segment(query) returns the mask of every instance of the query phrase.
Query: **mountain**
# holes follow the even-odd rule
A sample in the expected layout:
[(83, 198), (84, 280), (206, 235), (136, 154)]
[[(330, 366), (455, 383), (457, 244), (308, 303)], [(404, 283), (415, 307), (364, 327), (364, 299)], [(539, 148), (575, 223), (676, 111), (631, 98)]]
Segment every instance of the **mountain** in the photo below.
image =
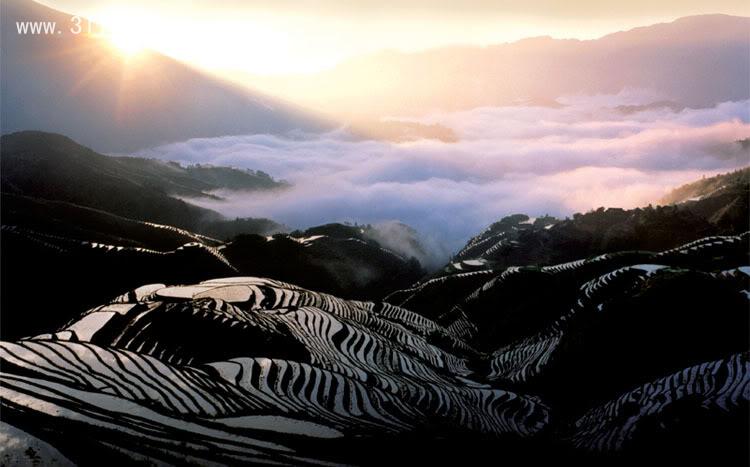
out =
[(18, 309), (44, 277), (56, 283), (38, 303), (52, 308), (59, 295), (85, 281), (96, 291), (81, 301), (71, 300), (66, 310), (35, 316), (18, 313), (4, 313), (2, 335), (19, 337), (46, 324), (60, 324), (70, 318), (72, 310), (91, 306), (126, 287), (134, 287), (145, 279), (173, 283), (204, 280), (218, 275), (235, 274), (259, 275), (290, 281), (349, 298), (379, 298), (387, 291), (406, 286), (425, 274), (418, 260), (428, 257), (414, 231), (403, 224), (381, 229), (334, 224), (286, 234), (290, 229), (269, 219), (226, 219), (216, 212), (193, 205), (175, 196), (192, 198), (212, 196), (215, 190), (281, 190), (288, 186), (264, 173), (225, 167), (191, 166), (140, 158), (103, 156), (61, 135), (38, 132), (21, 132), (3, 136), (0, 142), (0, 174), (2, 185), (2, 308)]
[(209, 222), (201, 226), (201, 232), (209, 236), (228, 241), (239, 235), (246, 234), (257, 234), (265, 237), (280, 233), (287, 233), (291, 230), (289, 227), (266, 218), (237, 218), (230, 220), (222, 220)]
[(37, 134), (9, 135), (2, 140), (3, 184), (0, 272), (3, 321), (0, 348), (0, 435), (14, 442), (0, 451), (5, 463), (41, 462), (67, 464), (132, 463), (145, 459), (172, 464), (334, 464), (379, 465), (398, 462), (496, 463), (499, 451), (506, 462), (539, 464), (560, 461), (589, 465), (659, 462), (747, 462), (750, 406), (749, 304), (750, 292), (750, 182), (734, 173), (696, 201), (630, 210), (603, 208), (564, 219), (508, 215), (476, 236), (438, 273), (428, 276), (416, 258), (426, 252), (415, 230), (396, 222), (384, 226), (329, 224), (289, 233), (232, 235), (232, 228), (278, 228), (271, 221), (219, 220), (229, 239), (218, 239), (183, 228), (119, 214), (118, 196), (137, 204), (178, 202), (163, 191), (177, 186), (202, 192), (204, 184), (266, 177), (255, 172), (196, 171), (143, 160), (102, 156), (59, 135)]
[[(204, 230), (226, 234), (219, 239), (169, 225), (129, 218), (68, 202), (2, 193), (1, 269), (3, 321), (2, 336), (15, 338), (41, 331), (45, 327), (58, 326), (72, 318), (78, 310), (92, 306), (128, 287), (135, 287), (145, 279), (170, 284), (204, 280), (218, 275), (253, 274), (293, 281), (350, 298), (367, 299), (378, 298), (388, 291), (404, 287), (426, 274), (417, 260), (385, 248), (378, 242), (359, 233), (347, 235), (356, 228), (342, 225), (329, 225), (291, 234), (255, 235), (254, 230), (277, 230), (274, 221), (242, 219), (204, 223)], [(40, 281), (51, 281), (47, 291), (35, 299), (42, 313), (20, 313)], [(58, 307), (59, 299), (81, 284), (91, 287), (91, 293), (70, 297), (64, 307)]]
[(600, 208), (562, 220), (548, 216), (532, 219), (522, 213), (508, 216), (493, 224), (472, 239), (443, 268), (408, 288), (391, 293), (385, 300), (432, 318), (449, 311), (457, 296), (466, 295), (505, 268), (568, 263), (573, 268), (577, 259), (594, 258), (622, 250), (622, 261), (633, 261), (635, 257), (647, 263), (653, 252), (671, 248), (681, 243), (686, 243), (710, 236), (734, 235), (750, 230), (750, 182), (741, 171), (719, 177), (725, 184), (721, 190), (717, 190), (696, 201), (675, 205), (639, 208), (628, 210), (617, 208)]
[(673, 190), (659, 201), (662, 204), (675, 204), (699, 201), (707, 198), (718, 197), (725, 193), (732, 192), (738, 186), (746, 185), (750, 184), (750, 166), (730, 173), (702, 179), (679, 187)]
[(234, 274), (261, 275), (295, 282), (349, 298), (374, 298), (418, 280), (425, 272), (414, 256), (427, 257), (414, 232), (403, 226), (386, 231), (335, 224), (285, 235), (290, 229), (269, 219), (224, 219), (219, 213), (189, 204), (176, 196), (193, 198), (211, 196), (215, 190), (279, 190), (288, 186), (261, 172), (220, 167), (198, 166), (183, 167), (178, 164), (140, 158), (103, 156), (61, 135), (37, 132), (22, 132), (3, 136), (0, 142), (0, 174), (2, 185), (2, 307), (8, 310), (19, 309), (41, 279), (55, 282), (38, 302), (44, 309), (53, 309), (59, 295), (84, 282), (97, 291), (81, 301), (71, 300), (66, 309), (37, 316), (14, 312), (3, 313), (2, 335), (19, 337), (46, 324), (58, 325), (71, 318), (73, 310), (91, 306), (126, 287), (134, 287), (145, 279), (173, 283), (204, 280), (219, 275)]
[[(160, 179), (145, 171), (134, 171), (120, 160), (99, 154), (60, 135), (36, 132), (22, 132), (3, 136), (0, 142), (0, 174), (3, 192), (43, 199), (64, 201), (113, 213), (122, 216), (191, 228), (202, 219), (220, 219), (218, 213), (192, 205), (168, 195), (165, 188), (175, 185), (181, 187), (185, 185), (171, 180), (165, 180), (166, 187), (155, 182)], [(200, 193), (193, 184), (183, 189)]]
[[(90, 284), (96, 292), (82, 302), (70, 301), (70, 308), (85, 308), (147, 278), (168, 283), (202, 280), (221, 274), (260, 275), (294, 282), (349, 298), (379, 298), (387, 291), (406, 286), (426, 274), (418, 260), (408, 254), (420, 252), (421, 247), (415, 238), (411, 249), (387, 249), (389, 231), (372, 234), (376, 229), (333, 224), (285, 234), (278, 231), (286, 228), (267, 219), (241, 219), (204, 223), (202, 231), (219, 233), (218, 238), (169, 225), (129, 218), (67, 202), (41, 199), (4, 193), (2, 197), (2, 271), (2, 302), (6, 309), (15, 309), (22, 305), (24, 298), (41, 278), (55, 279), (55, 286), (39, 302), (51, 305), (57, 301), (55, 291), (61, 293), (83, 282)], [(21, 336), (47, 322), (56, 323), (69, 319), (65, 312), (33, 316), (9, 312), (4, 315), (3, 335)], [(253, 232), (270, 231), (272, 235), (258, 235)], [(77, 273), (67, 273), (73, 266)], [(38, 264), (46, 264), (40, 272)]]
[(375, 243), (406, 258), (415, 258), (425, 267), (432, 268), (436, 254), (427, 247), (427, 241), (413, 228), (403, 223), (395, 221), (377, 223), (376, 225), (369, 224), (355, 225), (335, 223), (312, 227), (303, 232), (297, 231), (290, 233), (296, 237), (325, 236), (342, 239), (354, 239), (361, 242)]
[[(498, 457), (513, 464), (563, 462), (587, 465), (677, 462), (688, 464), (747, 462), (750, 367), (748, 348), (748, 235), (711, 237), (644, 257), (610, 254), (569, 264), (506, 269), (494, 273), (475, 290), (451, 302), (453, 311), (433, 319), (387, 303), (345, 300), (279, 281), (252, 277), (227, 277), (176, 286), (149, 284), (132, 289), (44, 333), (16, 342), (0, 342), (3, 423), (0, 432), (15, 443), (3, 453), (11, 464), (36, 456), (63, 464), (130, 463), (144, 461), (174, 464), (378, 465), (410, 462), (496, 464)], [(75, 295), (90, 295), (94, 288), (84, 282), (58, 299), (61, 308)], [(28, 296), (28, 309), (38, 310), (37, 297)], [(42, 293), (52, 283), (40, 279), (35, 284)]]
[[(160, 234), (132, 237), (134, 220), (167, 224), (196, 231), (226, 241), (239, 234), (257, 234), (266, 235), (289, 231), (287, 227), (268, 219), (258, 218), (225, 219), (217, 212), (195, 206), (181, 199), (209, 198), (220, 199), (214, 192), (218, 190), (232, 191), (280, 190), (289, 187), (286, 182), (275, 180), (263, 172), (225, 167), (198, 165), (184, 167), (177, 163), (133, 157), (113, 157), (101, 155), (61, 135), (27, 131), (3, 136), (0, 142), (0, 178), (2, 182), (3, 218), (4, 224), (30, 227), (34, 230), (91, 241), (134, 246), (165, 247)], [(181, 245), (167, 242), (167, 247), (174, 248)]]
[[(713, 190), (694, 202), (673, 205), (651, 206), (629, 210), (617, 208), (599, 208), (586, 213), (579, 213), (568, 219), (562, 220), (546, 217), (532, 219), (524, 215), (509, 216), (494, 224), (470, 241), (456, 256), (456, 260), (481, 260), (490, 262), (499, 261), (501, 266), (563, 262), (621, 249), (657, 250), (671, 247), (680, 242), (687, 242), (711, 235), (730, 235), (750, 230), (750, 181), (747, 177), (747, 169), (715, 177), (723, 182), (722, 190)], [(707, 179), (687, 186), (699, 185), (712, 179)], [(683, 187), (673, 193), (683, 192)]]
[(457, 46), (414, 52), (387, 51), (351, 59), (321, 73), (281, 77), (243, 76), (241, 80), (317, 109), (354, 120), (415, 115), (441, 111), (453, 111), (492, 106), (525, 105), (560, 105), (555, 99), (568, 95), (616, 94), (627, 88), (646, 89), (656, 93), (654, 105), (671, 108), (710, 107), (720, 102), (750, 99), (747, 77), (750, 73), (750, 18), (721, 15), (706, 15), (681, 18), (670, 23), (652, 25), (612, 34), (593, 40), (564, 40), (547, 37), (530, 38), (511, 43), (487, 46)]
[[(1, 90), (2, 110), (2, 133), (31, 129), (63, 133), (99, 151), (124, 153), (157, 145), (191, 138), (260, 133), (283, 134), (293, 131), (319, 131), (331, 125), (295, 106), (225, 82), (155, 52), (144, 52), (135, 57), (125, 57), (108, 44), (107, 40), (93, 35), (71, 33), (71, 16), (28, 0), (3, 0), (0, 29), (3, 52), (0, 61), (3, 71)], [(56, 23), (59, 34), (18, 34), (16, 21), (51, 21)]]
[(418, 259), (385, 247), (384, 243), (357, 234), (353, 235), (329, 234), (332, 230), (349, 230), (349, 226), (334, 224), (321, 227), (314, 227), (303, 232), (294, 232), (290, 234), (277, 234), (267, 237), (255, 235), (243, 235), (235, 237), (222, 251), (226, 257), (242, 274), (272, 278), (352, 299), (368, 299), (381, 298), (388, 291), (407, 285), (420, 278), (426, 273)]
[(55, 134), (26, 131), (3, 136), (0, 142), (0, 174), (3, 192), (42, 199), (64, 201), (109, 212), (117, 215), (195, 229), (205, 222), (222, 219), (218, 213), (192, 205), (173, 196), (194, 197), (212, 196), (211, 191), (222, 189), (241, 190), (258, 190), (283, 189), (287, 184), (275, 181), (266, 174), (222, 167), (195, 166), (184, 168), (177, 164), (139, 158), (105, 156), (78, 144), (67, 137)]
[[(3, 338), (15, 338), (40, 332), (45, 328), (62, 325), (73, 317), (78, 310), (90, 307), (146, 280), (170, 284), (177, 284), (230, 275), (260, 275), (281, 280), (289, 280), (348, 298), (359, 299), (378, 299), (388, 291), (407, 286), (426, 274), (418, 261), (384, 248), (376, 241), (353, 237), (306, 232), (268, 236), (241, 234), (226, 242), (171, 226), (129, 219), (67, 203), (46, 201), (8, 195), (3, 197), (2, 256), (2, 306), (4, 310), (2, 332)], [(40, 313), (20, 313), (41, 281), (49, 281), (51, 285), (35, 301)], [(91, 288), (90, 293), (68, 297), (64, 306), (57, 306), (61, 296), (66, 296), (82, 284)], [(336, 226), (325, 226), (327, 232)]]

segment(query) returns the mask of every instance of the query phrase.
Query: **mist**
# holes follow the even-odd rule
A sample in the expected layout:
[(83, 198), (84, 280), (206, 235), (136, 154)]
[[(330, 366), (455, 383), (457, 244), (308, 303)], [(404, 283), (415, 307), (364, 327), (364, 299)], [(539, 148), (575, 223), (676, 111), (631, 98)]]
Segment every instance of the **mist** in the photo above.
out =
[(457, 143), (423, 140), (401, 144), (357, 139), (343, 130), (320, 134), (297, 133), (292, 137), (256, 135), (195, 139), (142, 151), (139, 155), (188, 163), (223, 165), (261, 170), (294, 184), (283, 192), (261, 193), (219, 192), (223, 200), (190, 200), (231, 217), (267, 217), (295, 228), (342, 221), (377, 224), (398, 221), (416, 228), (431, 245), (433, 255), (444, 256), (456, 251), (471, 237), (487, 225), (510, 213), (525, 213), (532, 216), (548, 214), (561, 217), (603, 206), (630, 208), (654, 203), (677, 185), (749, 164), (750, 153), (736, 142), (750, 136), (750, 101), (726, 102), (710, 108), (681, 110), (675, 105), (657, 104), (663, 97), (650, 91), (627, 89), (616, 95), (570, 96), (557, 100), (561, 105), (552, 107), (524, 106), (479, 108), (468, 111), (434, 114), (410, 121), (448, 126), (460, 137)]

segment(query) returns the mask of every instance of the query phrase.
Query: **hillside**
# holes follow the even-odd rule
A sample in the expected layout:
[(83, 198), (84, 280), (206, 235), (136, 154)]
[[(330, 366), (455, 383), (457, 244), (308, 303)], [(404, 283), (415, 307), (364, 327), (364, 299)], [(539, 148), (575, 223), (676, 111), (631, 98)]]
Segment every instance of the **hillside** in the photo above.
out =
[[(225, 188), (256, 187), (256, 182), (271, 183), (274, 190), (282, 186), (264, 174), (225, 168), (187, 167), (143, 159), (105, 157), (56, 134), (20, 133), (3, 137), (0, 159), (2, 172), (3, 266), (3, 307), (16, 310), (42, 279), (55, 283), (40, 303), (52, 307), (58, 295), (80, 283), (96, 284), (94, 293), (69, 299), (69, 309), (32, 318), (18, 313), (4, 317), (3, 336), (21, 337), (47, 325), (60, 325), (77, 310), (91, 306), (127, 287), (151, 280), (172, 284), (205, 280), (216, 275), (239, 274), (280, 280), (350, 299), (380, 299), (387, 295), (387, 300), (433, 318), (448, 311), (455, 298), (470, 291), (497, 271), (513, 266), (562, 263), (616, 251), (658, 251), (711, 235), (732, 235), (750, 230), (748, 213), (750, 186), (744, 178), (694, 202), (629, 210), (603, 208), (562, 220), (549, 217), (530, 219), (524, 215), (507, 216), (469, 241), (450, 263), (431, 276), (423, 277), (432, 260), (418, 233), (400, 222), (377, 226), (330, 224), (288, 233), (289, 228), (267, 219), (223, 219), (215, 212), (201, 209), (170, 196), (167, 192), (207, 196), (224, 182)], [(76, 263), (77, 274), (65, 272)], [(36, 265), (47, 265), (41, 273)]]
[[(567, 219), (560, 220), (549, 217), (531, 219), (524, 215), (509, 216), (489, 227), (478, 236), (472, 239), (455, 257), (460, 260), (473, 259), (496, 260), (508, 265), (514, 264), (563, 262), (570, 260), (628, 248), (635, 249), (656, 250), (670, 247), (679, 242), (688, 242), (704, 236), (733, 234), (750, 230), (750, 181), (747, 177), (747, 171), (740, 171), (716, 177), (725, 182), (722, 190), (713, 190), (694, 202), (677, 205), (651, 206), (629, 210), (617, 208), (599, 208), (586, 213), (578, 213)], [(703, 185), (703, 180), (688, 186)]]
[[(52, 200), (7, 193), (2, 193), (1, 267), (3, 323), (0, 332), (3, 338), (16, 338), (39, 332), (50, 326), (58, 326), (69, 320), (80, 310), (92, 306), (129, 287), (135, 287), (145, 279), (171, 284), (203, 280), (220, 275), (257, 275), (295, 282), (349, 298), (369, 299), (380, 298), (387, 291), (408, 286), (426, 273), (416, 258), (388, 249), (376, 240), (367, 237), (351, 226), (331, 225), (291, 234), (280, 233), (289, 229), (267, 219), (246, 219), (220, 220), (202, 223), (200, 233), (167, 224), (125, 217), (107, 211), (60, 200)], [(29, 296), (33, 296), (40, 313), (23, 313)], [(70, 296), (69, 291), (77, 289), (82, 283), (91, 288), (91, 293)], [(36, 294), (39, 282), (50, 282), (44, 294)], [(69, 296), (64, 306), (59, 306), (60, 296)]]
[(733, 190), (737, 185), (746, 185), (750, 184), (750, 166), (733, 172), (703, 179), (676, 188), (659, 201), (662, 204), (676, 204), (700, 200), (709, 197), (714, 197), (726, 192)]
[[(230, 275), (256, 275), (290, 281), (348, 298), (361, 299), (379, 299), (387, 291), (407, 286), (425, 274), (418, 261), (384, 248), (377, 241), (351, 237), (304, 233), (300, 236), (277, 234), (270, 236), (243, 234), (233, 237), (231, 241), (223, 241), (171, 226), (134, 220), (66, 203), (44, 201), (12, 196), (3, 197), (2, 256), (2, 306), (4, 310), (2, 332), (3, 338), (16, 338), (40, 332), (47, 327), (61, 325), (73, 317), (78, 310), (87, 308), (146, 280), (172, 284), (205, 280), (212, 277)], [(41, 282), (50, 282), (46, 292), (34, 300), (41, 313), (27, 314), (20, 311)], [(59, 298), (82, 284), (90, 288), (90, 293), (68, 297), (64, 306), (57, 306)], [(40, 214), (51, 214), (50, 219), (38, 220)]]
[[(214, 190), (279, 190), (288, 186), (261, 172), (209, 166), (187, 166), (140, 158), (103, 156), (61, 135), (37, 132), (22, 132), (4, 136), (0, 142), (0, 171), (2, 186), (2, 307), (7, 310), (19, 310), (41, 280), (54, 283), (37, 303), (45, 310), (57, 310), (36, 315), (13, 312), (3, 313), (2, 336), (20, 337), (50, 325), (59, 325), (71, 318), (76, 310), (91, 306), (126, 287), (134, 287), (145, 279), (170, 283), (198, 281), (225, 274), (260, 275), (297, 283), (348, 298), (379, 298), (387, 291), (403, 287), (419, 279), (425, 272), (416, 258), (426, 257), (413, 231), (402, 225), (403, 245), (392, 245), (375, 229), (332, 224), (286, 235), (288, 228), (268, 219), (239, 218), (226, 220), (219, 213), (192, 205), (176, 197), (215, 197)], [(62, 310), (55, 307), (58, 297), (82, 283), (92, 286), (92, 294), (71, 299)]]
[[(585, 465), (676, 462), (689, 464), (746, 462), (750, 375), (748, 348), (748, 233), (741, 236), (710, 237), (673, 249), (641, 256), (615, 253), (569, 264), (500, 270), (451, 302), (451, 312), (432, 318), (382, 302), (349, 301), (279, 281), (250, 277), (226, 277), (178, 286), (154, 283), (137, 287), (29, 340), (0, 343), (3, 418), (0, 433), (18, 440), (10, 459), (22, 459), (30, 446), (45, 446), (44, 454), (56, 462), (89, 465), (105, 459), (127, 464), (146, 457), (170, 464), (331, 464), (379, 465), (401, 462), (496, 464), (498, 456), (512, 463), (572, 462)], [(73, 293), (88, 296), (94, 288), (84, 281)], [(72, 296), (61, 297), (62, 307)]]
[[(747, 177), (727, 176), (733, 182), (690, 203), (628, 210), (605, 208), (563, 219), (509, 215), (476, 236), (437, 274), (427, 277), (417, 258), (425, 251), (415, 230), (397, 222), (386, 226), (328, 224), (288, 233), (232, 235), (232, 227), (277, 228), (271, 221), (219, 220), (229, 239), (218, 239), (181, 228), (133, 218), (66, 200), (19, 194), (56, 187), (43, 176), (53, 167), (52, 181), (81, 172), (89, 184), (134, 196), (168, 195), (118, 176), (131, 162), (92, 153), (61, 136), (45, 135), (27, 153), (13, 150), (15, 193), (2, 193), (2, 310), (0, 433), (15, 443), (2, 454), (9, 464), (26, 461), (30, 452), (46, 462), (94, 465), (105, 459), (128, 464), (146, 457), (170, 464), (247, 463), (382, 465), (402, 461), (496, 463), (498, 451), (510, 463), (632, 464), (650, 462), (746, 462), (750, 404), (749, 314), (750, 262)], [(70, 182), (64, 196), (78, 200), (89, 186)], [(22, 162), (37, 169), (37, 185), (20, 175)], [(166, 166), (185, 177), (189, 169)]]
[[(144, 52), (135, 57), (124, 57), (103, 38), (83, 33), (77, 35), (70, 33), (71, 16), (29, 0), (2, 0), (0, 30), (3, 53), (0, 58), (3, 74), (0, 99), (3, 103), (1, 111), (2, 133), (33, 129), (62, 133), (101, 152), (130, 152), (162, 144), (194, 138), (246, 134), (284, 134), (295, 131), (319, 131), (332, 126), (314, 115), (290, 104), (228, 83), (155, 52)], [(55, 21), (61, 33), (52, 35), (25, 35), (17, 33), (16, 21)]]
[(255, 191), (281, 189), (288, 187), (287, 183), (275, 180), (264, 172), (246, 169), (196, 164), (183, 167), (180, 163), (136, 157), (111, 157), (123, 174), (147, 185), (152, 185), (171, 195), (183, 196), (189, 198), (218, 197), (211, 192), (218, 190), (245, 191)]
[(3, 192), (30, 197), (74, 203), (86, 207), (103, 210), (121, 216), (197, 229), (204, 223), (222, 219), (218, 213), (192, 205), (173, 196), (192, 197), (213, 197), (212, 191), (223, 189), (244, 191), (282, 189), (288, 185), (276, 181), (264, 173), (221, 167), (195, 166), (183, 167), (178, 164), (140, 158), (103, 156), (61, 135), (27, 131), (3, 136), (0, 142), (0, 168)]
[(508, 216), (495, 223), (467, 242), (451, 261), (437, 272), (406, 289), (394, 292), (385, 299), (394, 305), (403, 306), (432, 318), (448, 311), (456, 298), (475, 289), (505, 268), (569, 263), (623, 250), (623, 261), (639, 258), (646, 260), (652, 252), (667, 249), (708, 236), (735, 235), (750, 230), (750, 182), (745, 178), (728, 173), (727, 178), (737, 181), (696, 201), (670, 206), (647, 207), (630, 210), (615, 208), (600, 208), (587, 213), (579, 213), (568, 219), (556, 219), (550, 216), (533, 219), (523, 214)]

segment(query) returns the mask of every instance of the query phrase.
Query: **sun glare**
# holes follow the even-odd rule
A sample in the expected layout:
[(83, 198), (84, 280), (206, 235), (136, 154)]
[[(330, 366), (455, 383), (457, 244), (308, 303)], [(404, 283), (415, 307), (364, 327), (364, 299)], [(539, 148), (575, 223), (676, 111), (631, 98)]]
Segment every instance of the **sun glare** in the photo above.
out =
[(123, 54), (127, 56), (133, 56), (143, 51), (146, 47), (146, 45), (138, 35), (123, 28), (112, 28), (108, 34), (109, 40), (113, 46), (119, 50)]
[(147, 24), (144, 17), (136, 12), (132, 11), (117, 9), (119, 10), (107, 10), (95, 15), (95, 21), (101, 25), (100, 34), (121, 54), (127, 57), (131, 57), (140, 53), (151, 46), (147, 41), (148, 31)]

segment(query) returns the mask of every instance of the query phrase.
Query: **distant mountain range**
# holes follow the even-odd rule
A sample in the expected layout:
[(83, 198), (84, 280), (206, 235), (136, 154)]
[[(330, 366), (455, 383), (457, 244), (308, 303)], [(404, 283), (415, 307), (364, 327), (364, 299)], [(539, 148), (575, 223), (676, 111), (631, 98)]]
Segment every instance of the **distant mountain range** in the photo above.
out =
[[(2, 133), (24, 130), (40, 130), (63, 133), (100, 152), (123, 153), (189, 138), (261, 133), (280, 134), (297, 131), (318, 131), (330, 127), (330, 123), (294, 105), (225, 82), (155, 52), (143, 52), (131, 63), (103, 39), (83, 33), (76, 35), (70, 33), (71, 16), (28, 0), (2, 0), (0, 20), (2, 52), (0, 61), (3, 71), (1, 87), (2, 111)], [(16, 21), (55, 21), (61, 33), (50, 35), (17, 34)]]
[(278, 93), (305, 105), (354, 120), (388, 116), (418, 115), (431, 112), (465, 110), (478, 107), (520, 105), (557, 106), (559, 97), (567, 95), (617, 94), (625, 88), (649, 90), (655, 94), (655, 104), (671, 108), (710, 107), (720, 102), (750, 99), (747, 78), (750, 74), (750, 18), (721, 15), (706, 15), (682, 18), (670, 23), (652, 25), (612, 34), (593, 40), (563, 40), (546, 37), (531, 38), (512, 43), (487, 46), (454, 46), (410, 53), (389, 51), (351, 59), (327, 71), (312, 74), (267, 78), (256, 76), (239, 78), (271, 92)]
[[(69, 25), (70, 16), (28, 0), (5, 0), (2, 4), (2, 127), (2, 133), (32, 129), (63, 133), (100, 152), (124, 153), (190, 138), (265, 133), (278, 135), (321, 131), (335, 127), (333, 119), (347, 122), (351, 132), (361, 137), (400, 142), (423, 138), (452, 142), (457, 138), (451, 129), (438, 125), (427, 125), (387, 117), (420, 115), (429, 112), (463, 110), (487, 106), (529, 105), (558, 106), (557, 98), (566, 95), (615, 94), (627, 88), (648, 89), (655, 95), (653, 104), (620, 107), (624, 113), (655, 106), (675, 109), (712, 106), (716, 103), (750, 98), (746, 78), (750, 73), (750, 18), (719, 15), (698, 16), (612, 34), (596, 40), (561, 40), (544, 37), (485, 47), (459, 46), (409, 53), (389, 51), (351, 59), (330, 70), (313, 74), (268, 77), (238, 76), (233, 85), (154, 52), (141, 53), (131, 64), (101, 38), (78, 35), (18, 35), (15, 21), (55, 21), (60, 25)], [(269, 95), (284, 96), (283, 101)]]

